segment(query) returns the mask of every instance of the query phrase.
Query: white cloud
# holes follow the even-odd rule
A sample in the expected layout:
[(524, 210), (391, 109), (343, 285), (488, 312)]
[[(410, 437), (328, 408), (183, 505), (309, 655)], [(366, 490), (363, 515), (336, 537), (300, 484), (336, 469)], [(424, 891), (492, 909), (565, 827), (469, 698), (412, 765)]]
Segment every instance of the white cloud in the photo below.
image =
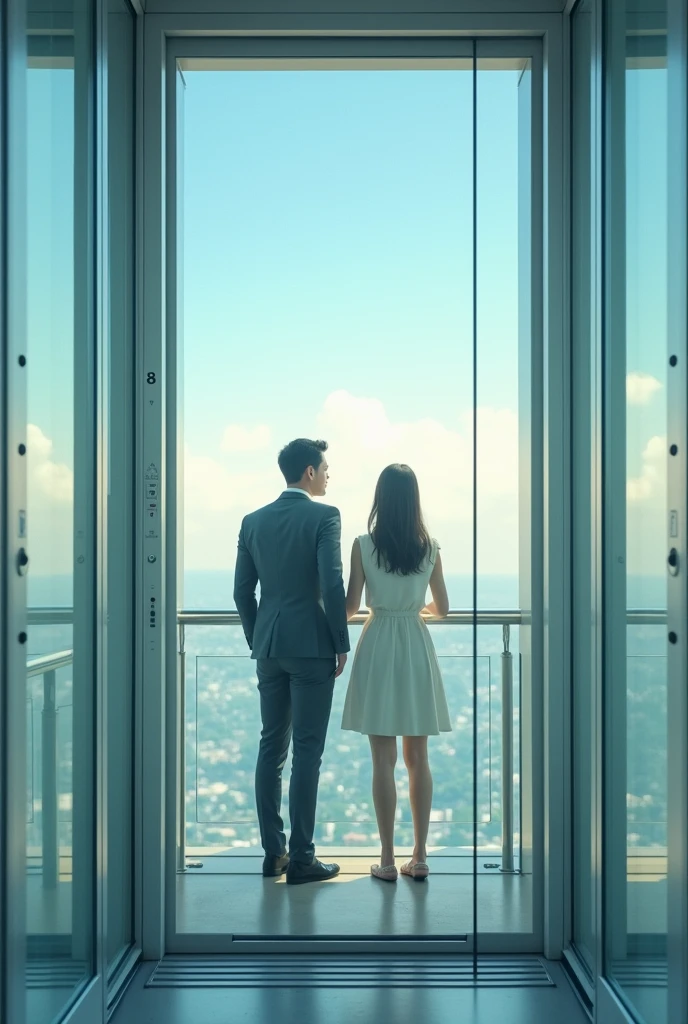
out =
[[(357, 505), (363, 491), (368, 505), (372, 500), (374, 486), (380, 471), (390, 462), (407, 462), (419, 477), (422, 500), (429, 516), (455, 520), (472, 512), (473, 490), (473, 419), (471, 411), (458, 417), (455, 430), (431, 418), (392, 423), (379, 400), (356, 397), (344, 390), (329, 396), (317, 421), (319, 433), (330, 441), (330, 462), (337, 491), (346, 495), (346, 500)], [(477, 412), (478, 465), (478, 491), (481, 501), (508, 494), (518, 495), (518, 425), (516, 412), (484, 407)]]
[(627, 500), (632, 503), (638, 503), (645, 502), (652, 498), (663, 501), (666, 493), (666, 438), (661, 436), (653, 436), (648, 442), (642, 454), (642, 463), (640, 476), (627, 479)]
[[(418, 475), (424, 509), (430, 530), (440, 541), (447, 572), (470, 572), (472, 563), (473, 437), (472, 412), (457, 417), (451, 426), (432, 418), (392, 421), (381, 401), (340, 390), (329, 395), (316, 418), (314, 434), (329, 441), (330, 484), (326, 500), (340, 508), (343, 522), (342, 549), (346, 566), (353, 537), (365, 531), (376, 481), (384, 466), (396, 461), (409, 463)], [(191, 568), (229, 568), (234, 561), (238, 528), (243, 514), (277, 496), (283, 484), (273, 451), (257, 451), (248, 473), (243, 458), (198, 456), (187, 448), (185, 462), (186, 567)], [(482, 572), (514, 573), (518, 566), (518, 417), (514, 411), (484, 407), (477, 412), (478, 460), (478, 529), (479, 565)]]
[(27, 424), (27, 445), (29, 502), (47, 498), (51, 501), (70, 504), (73, 502), (73, 471), (64, 463), (59, 463), (52, 460), (53, 443), (37, 425)]
[(221, 450), (228, 453), (249, 452), (254, 452), (268, 447), (271, 441), (271, 432), (269, 426), (262, 424), (249, 428), (235, 424), (231, 424), (225, 429), (221, 446)]
[(53, 448), (53, 443), (43, 432), (37, 425), (30, 423), (27, 426), (28, 453), (29, 459), (34, 457), (38, 460), (45, 460), (49, 458)]
[[(318, 433), (330, 441), (331, 499), (341, 508), (343, 520), (343, 545), (346, 553), (354, 536), (365, 531), (376, 482), (382, 468), (392, 462), (408, 462), (418, 477), (424, 511), (430, 530), (441, 542), (444, 564), (450, 572), (470, 572), (472, 564), (473, 486), (473, 417), (470, 411), (458, 417), (453, 429), (433, 418), (392, 422), (379, 400), (357, 397), (341, 390), (329, 396), (318, 419)], [(483, 572), (516, 572), (518, 553), (518, 425), (516, 412), (485, 407), (477, 411), (478, 560)]]
[[(273, 471), (268, 473), (265, 466), (258, 462), (251, 471), (246, 471), (243, 462), (234, 471), (226, 465), (232, 460), (220, 460), (207, 455), (194, 455), (187, 444), (185, 448), (184, 476), (185, 510), (198, 520), (199, 513), (228, 512), (234, 510), (246, 510), (257, 507), (263, 500), (269, 500), (278, 482)], [(271, 456), (270, 461), (276, 464), (275, 456)]]
[(626, 569), (629, 575), (645, 575), (658, 576), (665, 570), (667, 517), (666, 499), (667, 439), (662, 436), (653, 436), (643, 449), (640, 472), (637, 477), (629, 478), (627, 485), (626, 532)]
[(626, 382), (626, 386), (627, 400), (629, 405), (639, 406), (649, 404), (654, 394), (662, 388), (661, 382), (653, 376), (642, 372), (632, 372), (627, 375)]
[(71, 573), (73, 566), (73, 507), (74, 479), (73, 470), (65, 463), (53, 459), (54, 443), (36, 424), (27, 424), (27, 527), (32, 575), (48, 575)]

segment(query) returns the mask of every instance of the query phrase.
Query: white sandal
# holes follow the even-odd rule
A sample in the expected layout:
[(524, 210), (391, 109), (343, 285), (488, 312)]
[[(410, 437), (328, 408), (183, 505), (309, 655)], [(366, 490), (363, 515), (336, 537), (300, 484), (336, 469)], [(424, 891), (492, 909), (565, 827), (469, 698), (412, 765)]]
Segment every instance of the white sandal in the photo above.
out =
[(424, 862), (409, 862), (401, 866), (401, 873), (416, 880), (421, 881), (426, 880), (429, 874), (429, 865)]
[(371, 866), (370, 870), (372, 876), (381, 880), (392, 882), (396, 881), (398, 877), (398, 872), (395, 865), (390, 865), (383, 867), (376, 864)]

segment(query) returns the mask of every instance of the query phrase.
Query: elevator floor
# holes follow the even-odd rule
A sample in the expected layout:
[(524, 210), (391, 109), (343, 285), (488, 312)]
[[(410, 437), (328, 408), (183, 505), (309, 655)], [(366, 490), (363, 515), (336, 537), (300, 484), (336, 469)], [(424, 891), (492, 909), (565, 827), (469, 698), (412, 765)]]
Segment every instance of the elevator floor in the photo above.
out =
[[(469, 1021), (473, 1024), (541, 1024), (586, 1024), (589, 1019), (580, 1005), (559, 963), (546, 963), (547, 970), (555, 985), (546, 987), (491, 988), (409, 987), (352, 988), (346, 985), (323, 987), (275, 987), (257, 980), (252, 987), (239, 988), (184, 987), (146, 988), (146, 983), (155, 968), (154, 964), (142, 964), (112, 1019), (112, 1024), (228, 1024), (271, 1024), (276, 1021), (280, 1024), (339, 1024), (445, 1024), (449, 1021)], [(266, 960), (266, 971), (270, 970), (270, 961)]]
[[(191, 870), (177, 876), (177, 930), (182, 933), (266, 936), (418, 936), (422, 937), (464, 934), (473, 932), (473, 878), (466, 859), (429, 858), (432, 874), (426, 883), (418, 883), (402, 876), (395, 884), (372, 879), (368, 870), (375, 857), (336, 857), (342, 873), (332, 881), (289, 887), (283, 879), (262, 879), (260, 858), (250, 857), (205, 862), (202, 871)], [(478, 924), (480, 932), (527, 933), (532, 931), (532, 879), (530, 875), (509, 875), (481, 867), (478, 883)]]

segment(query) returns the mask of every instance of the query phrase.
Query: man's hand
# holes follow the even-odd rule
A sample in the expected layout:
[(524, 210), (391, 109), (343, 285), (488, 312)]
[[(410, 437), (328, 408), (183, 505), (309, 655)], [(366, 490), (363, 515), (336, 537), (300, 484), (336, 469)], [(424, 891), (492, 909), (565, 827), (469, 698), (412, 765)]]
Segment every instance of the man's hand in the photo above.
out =
[(347, 653), (337, 654), (337, 667), (335, 673), (335, 678), (341, 675), (343, 671), (347, 661)]

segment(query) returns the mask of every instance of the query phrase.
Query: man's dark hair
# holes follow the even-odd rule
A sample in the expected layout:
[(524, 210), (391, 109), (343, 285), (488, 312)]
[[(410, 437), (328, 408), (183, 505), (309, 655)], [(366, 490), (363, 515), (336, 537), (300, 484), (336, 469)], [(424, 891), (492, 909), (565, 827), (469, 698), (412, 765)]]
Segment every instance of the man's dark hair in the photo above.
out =
[(317, 471), (323, 460), (323, 454), (328, 448), (327, 442), (322, 440), (314, 440), (299, 438), (288, 443), (280, 452), (278, 458), (278, 464), (288, 485), (296, 484), (301, 480), (308, 467), (312, 466)]

